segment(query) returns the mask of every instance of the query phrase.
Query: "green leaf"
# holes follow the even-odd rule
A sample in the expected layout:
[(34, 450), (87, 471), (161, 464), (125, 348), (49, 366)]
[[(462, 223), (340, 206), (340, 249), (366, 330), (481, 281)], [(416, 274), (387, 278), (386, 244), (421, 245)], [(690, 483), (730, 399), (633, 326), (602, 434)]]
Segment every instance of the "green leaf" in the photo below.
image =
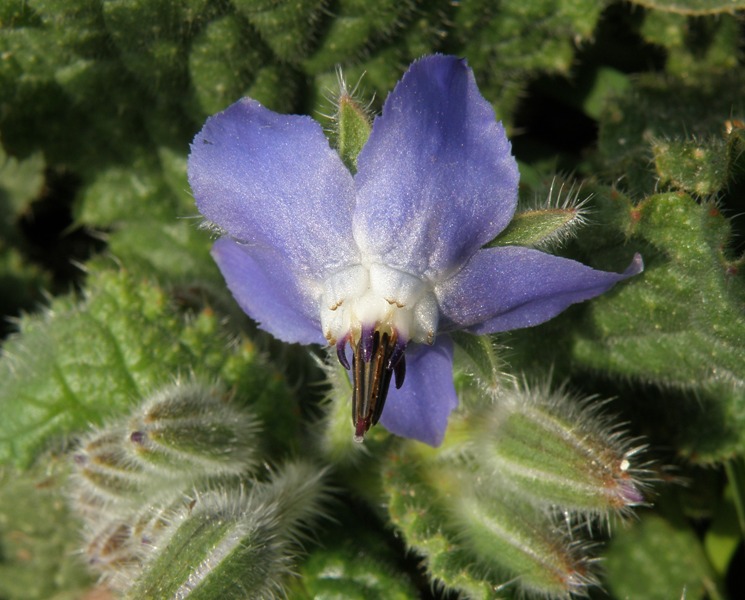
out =
[(611, 541), (604, 563), (607, 576), (606, 583), (616, 598), (644, 598), (650, 600), (668, 600), (686, 597), (690, 599), (701, 598), (705, 592), (715, 592), (711, 597), (717, 598), (715, 579), (694, 531), (684, 527), (677, 527), (657, 516), (650, 514), (618, 531)]
[(197, 101), (204, 117), (222, 110), (243, 96), (246, 90), (261, 66), (267, 62), (268, 54), (260, 40), (246, 25), (243, 20), (234, 15), (228, 15), (209, 23), (192, 44), (189, 56), (189, 70)]
[[(628, 92), (611, 100), (601, 115), (598, 146), (609, 176), (623, 177), (620, 185), (636, 194), (656, 192), (658, 188), (657, 174), (650, 168), (651, 141), (660, 144), (656, 156), (656, 162), (662, 170), (662, 176), (689, 189), (698, 187), (698, 177), (703, 175), (702, 190), (713, 190), (737, 170), (731, 165), (722, 166), (721, 143), (718, 150), (706, 141), (724, 137), (726, 121), (732, 117), (733, 110), (739, 110), (745, 90), (745, 82), (738, 72), (731, 70), (720, 76), (701, 77), (694, 86), (689, 80), (657, 75), (641, 75)], [(707, 166), (695, 156), (703, 154), (718, 157), (715, 165)], [(679, 158), (667, 158), (663, 153), (668, 150), (676, 152)], [(729, 162), (738, 159), (739, 152), (726, 155)], [(693, 162), (685, 158), (685, 153), (692, 154)]]
[(740, 534), (745, 538), (745, 460), (741, 456), (728, 461), (725, 466), (730, 488), (732, 502), (736, 510), (737, 517)]
[(22, 473), (8, 467), (0, 467), (0, 587), (0, 597), (18, 600), (71, 600), (82, 597), (93, 582), (77, 555), (80, 543), (77, 520), (68, 509), (65, 496), (66, 465), (55, 457), (46, 456), (30, 472)]
[(589, 88), (583, 97), (582, 104), (583, 111), (589, 116), (596, 120), (599, 118), (608, 99), (613, 96), (617, 96), (625, 92), (631, 85), (629, 75), (612, 68), (606, 67), (602, 67), (594, 71)]
[(22, 26), (27, 26), (36, 23), (37, 19), (36, 15), (29, 8), (29, 4), (28, 0), (9, 0), (0, 4), (0, 29), (9, 29)]
[[(152, 279), (139, 279), (125, 272), (110, 272), (91, 267), (86, 297), (80, 303), (69, 297), (55, 299), (42, 315), (23, 317), (20, 322), (20, 332), (6, 343), (0, 363), (0, 404), (3, 414), (0, 430), (0, 461), (28, 465), (42, 448), (101, 421), (108, 415), (124, 414), (131, 404), (179, 375), (191, 372), (208, 378), (222, 376), (227, 385), (236, 385), (240, 397), (257, 401), (257, 412), (262, 419), (267, 407), (261, 398), (268, 393), (267, 404), (288, 402), (289, 393), (250, 345), (236, 345), (227, 352), (228, 337), (219, 315), (206, 306), (193, 317), (183, 312)], [(289, 411), (267, 419), (268, 427), (278, 423), (277, 430), (287, 432), (286, 418), (295, 421)], [(285, 444), (293, 444), (295, 437), (289, 433)]]
[(745, 8), (745, 3), (741, 0), (629, 0), (633, 3), (655, 10), (687, 15), (706, 15), (724, 13), (732, 13)]
[(183, 93), (187, 88), (187, 49), (189, 41), (198, 30), (201, 23), (208, 15), (208, 2), (204, 0), (151, 1), (147, 0), (111, 0), (103, 3), (103, 14), (106, 28), (119, 52), (120, 59), (128, 70), (149, 90), (155, 93)]
[(648, 198), (633, 209), (627, 200), (617, 199), (611, 209), (617, 211), (626, 202), (625, 224), (631, 238), (627, 247), (642, 251), (646, 266), (645, 273), (590, 303), (592, 331), (585, 329), (574, 345), (574, 357), (583, 364), (598, 370), (678, 390), (691, 397), (688, 401), (677, 401), (675, 408), (649, 403), (641, 410), (660, 410), (665, 416), (658, 421), (648, 414), (647, 423), (663, 422), (668, 435), (674, 430), (680, 450), (702, 462), (718, 461), (745, 449), (745, 317), (742, 310), (745, 282), (742, 259), (732, 260), (727, 253), (731, 232), (729, 223), (712, 204), (698, 204), (685, 194), (662, 194)]
[(312, 42), (316, 35), (317, 24), (322, 16), (327, 0), (295, 0), (291, 2), (276, 2), (264, 0), (233, 0), (233, 4), (240, 13), (246, 17), (274, 53), (283, 61), (297, 62), (307, 55), (312, 46)]
[(739, 525), (738, 513), (733, 496), (732, 486), (728, 486), (715, 509), (712, 521), (706, 532), (704, 540), (704, 549), (713, 569), (719, 577), (726, 577), (730, 563), (742, 540), (742, 532)]
[(100, 56), (108, 53), (109, 46), (102, 14), (102, 3), (95, 0), (29, 0), (28, 3), (41, 20), (43, 25), (47, 30), (56, 34), (58, 46), (73, 49), (76, 53), (91, 56)]
[(29, 208), (29, 204), (39, 196), (45, 181), (44, 174), (45, 163), (42, 154), (38, 152), (22, 160), (17, 159), (7, 155), (0, 143), (0, 237), (7, 239), (15, 236), (15, 224), (20, 215)]
[[(48, 288), (50, 282), (49, 277), (36, 266), (26, 261), (19, 251), (11, 247), (6, 247), (4, 242), (0, 238), (0, 314), (5, 317), (18, 315), (21, 310), (28, 310), (32, 308), (34, 303), (42, 301), (42, 291)], [(0, 324), (0, 332), (4, 333), (10, 328), (9, 324)]]
[(270, 109), (280, 113), (288, 113), (295, 109), (299, 94), (302, 90), (302, 76), (290, 66), (283, 64), (262, 66), (257, 73), (252, 84), (247, 89), (245, 95), (257, 100)]
[(728, 143), (721, 137), (705, 140), (655, 140), (652, 144), (655, 167), (661, 183), (701, 196), (713, 196), (725, 187), (732, 176)]
[(460, 5), (453, 18), (455, 25), (453, 35), (462, 47), (460, 54), (468, 58), (469, 64), (478, 72), (480, 89), (487, 97), (496, 102), (498, 115), (503, 119), (511, 114), (524, 91), (527, 79), (542, 73), (567, 74), (573, 63), (577, 46), (591, 37), (603, 9), (603, 4), (592, 0), (575, 0), (571, 2), (560, 0), (538, 0), (526, 3), (519, 0), (512, 0), (495, 3), (488, 0), (471, 0)]
[(383, 0), (376, 2), (369, 2), (365, 0), (339, 0), (333, 19), (328, 24), (316, 50), (301, 63), (307, 72), (314, 74), (333, 69), (335, 65), (349, 62), (351, 58), (362, 56), (364, 51), (372, 46), (378, 41), (383, 40), (397, 28), (402, 26), (412, 13), (415, 4), (410, 0)]
[(94, 227), (111, 227), (129, 219), (163, 220), (167, 218), (174, 218), (178, 212), (178, 202), (167, 186), (156, 162), (155, 166), (143, 156), (136, 164), (113, 166), (107, 169), (99, 170), (94, 179), (86, 186), (79, 199), (76, 208), (76, 220), (82, 224)]
[(655, 11), (647, 11), (640, 32), (647, 41), (664, 47), (667, 55), (666, 71), (677, 76), (683, 81), (692, 81), (698, 79), (710, 79), (712, 75), (726, 76), (728, 72), (738, 69), (738, 61), (740, 38), (740, 19), (735, 15), (720, 15), (716, 18), (697, 18), (678, 13)]
[(160, 280), (200, 287), (209, 287), (205, 291), (227, 298), (228, 296), (223, 280), (209, 254), (212, 241), (207, 232), (199, 230), (196, 219), (187, 218), (173, 221), (147, 220), (134, 220), (120, 223), (120, 228), (108, 236), (109, 246), (112, 253), (132, 269), (151, 277), (156, 277)]

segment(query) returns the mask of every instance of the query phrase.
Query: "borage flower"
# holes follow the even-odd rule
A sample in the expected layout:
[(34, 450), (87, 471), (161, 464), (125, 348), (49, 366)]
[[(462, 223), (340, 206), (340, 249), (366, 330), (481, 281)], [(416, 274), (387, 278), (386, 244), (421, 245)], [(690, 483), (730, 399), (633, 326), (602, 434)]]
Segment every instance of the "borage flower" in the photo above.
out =
[(536, 325), (550, 319), (570, 305), (596, 296), (643, 268), (638, 254), (624, 274), (597, 271), (577, 262), (524, 247), (484, 247), (508, 225), (515, 211), (519, 173), (503, 128), (479, 91), (466, 61), (437, 54), (414, 62), (386, 101), (358, 158), (358, 172), (353, 176), (329, 144), (319, 124), (307, 116), (276, 114), (248, 97), (209, 119), (192, 144), (188, 167), (189, 179), (200, 212), (225, 232), (211, 251), (240, 307), (266, 330), (286, 342), (325, 343), (335, 346), (341, 364), (352, 372), (354, 434), (359, 441), (377, 420), (394, 433), (439, 446), (457, 398), (452, 379), (452, 343), (446, 332), (456, 330), (485, 334)]

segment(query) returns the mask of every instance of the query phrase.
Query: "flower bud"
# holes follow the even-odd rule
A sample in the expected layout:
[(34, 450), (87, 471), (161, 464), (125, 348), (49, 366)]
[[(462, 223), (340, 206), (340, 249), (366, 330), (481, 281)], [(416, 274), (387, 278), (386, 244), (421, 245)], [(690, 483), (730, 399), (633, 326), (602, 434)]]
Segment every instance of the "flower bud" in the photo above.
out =
[(559, 506), (564, 511), (580, 512), (590, 515), (606, 515), (610, 511), (622, 511), (644, 502), (643, 491), (646, 485), (643, 479), (645, 473), (636, 460), (643, 447), (634, 445), (617, 426), (598, 413), (604, 404), (591, 397), (584, 400), (573, 398), (562, 389), (552, 393), (547, 386), (529, 387), (525, 385), (509, 391), (496, 401), (481, 425), (474, 454), (481, 468), (488, 472), (531, 502), (540, 506)]
[(151, 468), (169, 476), (177, 475), (186, 469), (194, 473), (215, 474), (241, 474), (249, 471), (255, 466), (258, 428), (256, 419), (247, 411), (225, 401), (219, 389), (195, 382), (179, 382), (154, 394), (142, 408), (129, 421), (130, 432), (128, 438), (130, 451)]
[(521, 590), (552, 598), (566, 598), (574, 594), (585, 594), (588, 587), (597, 583), (590, 569), (593, 560), (587, 558), (587, 551), (582, 545), (573, 541), (569, 532), (560, 530), (548, 513), (533, 505), (524, 502), (517, 496), (493, 493), (479, 488), (478, 484), (455, 497), (451, 510), (458, 525), (459, 538), (479, 565), (486, 568), (494, 578), (502, 577), (508, 584), (514, 581)]
[(194, 502), (174, 516), (157, 544), (152, 545), (152, 553), (141, 576), (127, 593), (126, 598), (219, 598), (227, 600), (251, 597), (274, 597), (282, 594), (284, 579), (291, 573), (303, 527), (316, 518), (325, 494), (321, 470), (305, 463), (294, 463), (275, 473), (270, 482), (254, 484), (248, 491), (243, 487), (226, 487), (196, 494)]
[(127, 452), (125, 447), (126, 429), (119, 427), (115, 427), (105, 430), (95, 431), (82, 442), (80, 448), (72, 455), (76, 469), (72, 479), (72, 486), (82, 514), (94, 518), (95, 513), (110, 505), (128, 505), (140, 498), (144, 490), (148, 485), (148, 478), (143, 464), (134, 456)]

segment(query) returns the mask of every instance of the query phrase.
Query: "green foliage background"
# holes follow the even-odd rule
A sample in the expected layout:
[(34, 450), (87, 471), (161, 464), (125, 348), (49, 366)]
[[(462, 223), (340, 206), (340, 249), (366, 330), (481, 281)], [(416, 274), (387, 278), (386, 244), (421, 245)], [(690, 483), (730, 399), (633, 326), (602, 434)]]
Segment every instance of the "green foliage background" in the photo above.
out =
[[(441, 507), (416, 504), (432, 493), (425, 476), (438, 461), (381, 432), (372, 435), (365, 455), (350, 447), (351, 431), (331, 428), (321, 383), (325, 375), (306, 349), (281, 347), (240, 315), (209, 255), (211, 236), (201, 229), (185, 176), (189, 143), (206, 118), (247, 94), (276, 111), (308, 113), (330, 128), (338, 66), (376, 111), (413, 58), (439, 51), (466, 57), (484, 94), (506, 126), (522, 171), (520, 194), (524, 212), (576, 185), (587, 200), (587, 222), (555, 251), (603, 269), (621, 271), (637, 250), (645, 259), (643, 276), (542, 326), (497, 337), (500, 369), (605, 395), (634, 435), (644, 435), (658, 464), (656, 494), (637, 520), (613, 528), (602, 581), (610, 597), (655, 598), (738, 598), (745, 592), (727, 578), (742, 567), (745, 508), (745, 158), (744, 2), (733, 0), (459, 0), (3, 0), (0, 4), (0, 302), (2, 345), (0, 360), (0, 599), (78, 598), (94, 584), (75, 554), (75, 523), (65, 505), (66, 455), (88, 428), (120, 417), (152, 392), (186, 374), (219, 381), (250, 403), (265, 425), (261, 446), (270, 465), (302, 453), (334, 468), (331, 477), (342, 498), (339, 523), (320, 529), (287, 593), (297, 598), (456, 597), (510, 597), (514, 593), (447, 546), (454, 538), (440, 532)], [(426, 568), (404, 550), (404, 542), (428, 558)], [(544, 234), (511, 231), (519, 241)]]

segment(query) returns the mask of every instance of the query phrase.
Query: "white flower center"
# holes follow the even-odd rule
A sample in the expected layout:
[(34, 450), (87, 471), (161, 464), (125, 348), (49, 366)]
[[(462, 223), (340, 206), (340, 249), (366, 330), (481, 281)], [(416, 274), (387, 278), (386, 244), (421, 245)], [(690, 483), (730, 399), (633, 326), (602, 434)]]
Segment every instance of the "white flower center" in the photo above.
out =
[(432, 344), (438, 323), (439, 310), (435, 296), (429, 283), (418, 277), (383, 264), (375, 263), (369, 266), (359, 265), (344, 268), (327, 279), (324, 285), (321, 308), (321, 323), (324, 336), (333, 345), (347, 339), (353, 342), (360, 340), (363, 328), (396, 334), (400, 340)]

